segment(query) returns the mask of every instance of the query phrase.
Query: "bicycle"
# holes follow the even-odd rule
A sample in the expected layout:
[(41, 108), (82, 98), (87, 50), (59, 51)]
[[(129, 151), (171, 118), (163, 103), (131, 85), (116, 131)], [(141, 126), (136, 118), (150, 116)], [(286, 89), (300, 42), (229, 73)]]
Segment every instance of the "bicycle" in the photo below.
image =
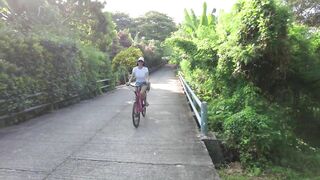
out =
[(140, 112), (144, 118), (146, 114), (146, 108), (145, 101), (146, 103), (145, 99), (142, 99), (140, 91), (141, 90), (141, 86), (138, 86), (130, 84), (128, 84), (136, 89), (133, 91), (135, 94), (135, 102), (133, 103), (132, 116), (133, 124), (136, 129), (139, 125), (140, 121)]

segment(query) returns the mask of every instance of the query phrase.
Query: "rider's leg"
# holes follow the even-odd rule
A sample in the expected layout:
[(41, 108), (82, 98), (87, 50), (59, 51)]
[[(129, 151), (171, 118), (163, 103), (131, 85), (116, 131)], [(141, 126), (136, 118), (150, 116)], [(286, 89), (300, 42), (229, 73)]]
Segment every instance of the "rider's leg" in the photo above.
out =
[(147, 101), (147, 93), (145, 93), (144, 101), (146, 106), (150, 105), (149, 104)]
[(145, 85), (144, 84), (141, 88), (141, 92), (140, 90), (142, 97), (145, 101), (146, 106), (150, 105), (149, 104), (147, 101), (147, 97), (146, 92), (147, 86)]

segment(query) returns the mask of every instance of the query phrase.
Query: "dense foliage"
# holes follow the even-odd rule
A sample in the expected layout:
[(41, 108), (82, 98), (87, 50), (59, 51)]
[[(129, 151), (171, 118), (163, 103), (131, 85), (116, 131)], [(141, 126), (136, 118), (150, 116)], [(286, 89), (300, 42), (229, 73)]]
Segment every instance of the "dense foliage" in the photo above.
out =
[(131, 37), (131, 33), (130, 35), (129, 29), (125, 29), (117, 32), (117, 36), (115, 37), (114, 37), (112, 45), (110, 49), (111, 52), (110, 57), (112, 59), (122, 50), (131, 47), (133, 44), (133, 39)]
[(319, 27), (320, 23), (320, 4), (319, 0), (302, 0), (304, 1), (298, 0), (285, 0), (292, 9), (296, 19), (297, 19), (297, 21), (305, 24), (311, 26)]
[(113, 30), (114, 26), (110, 17), (101, 12), (103, 7), (102, 3), (87, 1), (62, 1), (39, 0), (31, 2), (19, 1), (2, 1), (1, 14), (0, 41), (0, 67), (1, 71), (0, 76), (0, 87), (1, 111), (0, 116), (21, 111), (28, 108), (42, 104), (53, 103), (68, 99), (78, 95), (82, 97), (92, 96), (100, 92), (100, 90), (96, 81), (100, 79), (111, 77), (111, 63), (108, 57), (107, 51), (110, 47), (112, 40), (115, 35)]
[(122, 30), (128, 29), (131, 30), (135, 28), (134, 19), (132, 18), (127, 14), (120, 12), (116, 13), (113, 13), (112, 15), (112, 19), (113, 21), (116, 25), (116, 29), (118, 32)]
[(160, 41), (160, 42), (164, 40), (173, 32), (177, 30), (176, 25), (173, 21), (173, 19), (165, 14), (154, 11), (149, 11), (142, 16), (137, 18), (130, 18), (130, 16), (126, 14), (122, 13), (115, 13), (111, 16), (114, 21), (118, 30), (118, 31), (128, 29), (133, 37), (139, 36), (144, 38), (146, 40), (156, 40)]
[[(209, 126), (223, 141), (230, 151), (235, 154), (246, 168), (256, 170), (272, 163), (276, 165), (298, 169), (297, 162), (307, 162), (311, 159), (301, 152), (315, 153), (315, 145), (295, 133), (301, 124), (312, 122), (315, 127), (315, 131), (319, 131), (320, 112), (319, 96), (317, 92), (320, 92), (319, 81), (320, 77), (319, 30), (296, 24), (292, 20), (289, 8), (276, 0), (239, 0), (230, 13), (221, 13), (218, 18), (206, 13), (206, 4), (203, 5), (203, 14), (199, 17), (195, 16), (194, 12), (185, 10), (185, 20), (180, 29), (170, 38), (166, 40), (167, 45), (173, 50), (171, 56), (173, 62), (179, 63), (181, 70), (186, 78), (203, 100), (208, 101)], [(320, 158), (315, 158), (312, 164), (306, 165), (305, 171), (316, 172), (316, 168), (320, 165)], [(306, 129), (303, 131), (312, 131), (312, 129)]]
[(145, 13), (145, 15), (136, 19), (135, 22), (136, 27), (137, 25), (136, 32), (135, 34), (140, 33), (140, 37), (141, 36), (145, 37), (146, 40), (157, 40), (162, 41), (166, 39), (170, 34), (172, 32), (176, 31), (176, 26), (174, 22), (173, 23), (173, 19), (165, 14), (154, 11), (150, 11), (150, 12)]

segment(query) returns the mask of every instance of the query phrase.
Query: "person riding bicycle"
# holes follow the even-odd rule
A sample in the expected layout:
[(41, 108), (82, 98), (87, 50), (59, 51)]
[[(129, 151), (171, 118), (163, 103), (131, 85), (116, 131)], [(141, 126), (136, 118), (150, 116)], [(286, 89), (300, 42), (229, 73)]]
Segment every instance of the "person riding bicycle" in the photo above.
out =
[(128, 86), (131, 82), (133, 78), (137, 78), (136, 79), (135, 85), (141, 87), (140, 90), (141, 88), (140, 92), (142, 96), (145, 100), (146, 106), (150, 105), (149, 104), (147, 101), (146, 94), (147, 88), (148, 90), (149, 78), (149, 71), (147, 67), (145, 65), (144, 59), (143, 57), (139, 57), (137, 61), (137, 66), (133, 68), (132, 73), (132, 74), (129, 79), (129, 83), (128, 81), (127, 84)]

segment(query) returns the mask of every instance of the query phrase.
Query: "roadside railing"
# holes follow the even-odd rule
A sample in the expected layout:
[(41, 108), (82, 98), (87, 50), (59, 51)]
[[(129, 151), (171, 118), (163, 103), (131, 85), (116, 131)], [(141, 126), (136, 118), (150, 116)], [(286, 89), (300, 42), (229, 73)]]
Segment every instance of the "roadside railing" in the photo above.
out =
[[(179, 73), (179, 78), (183, 87), (185, 93), (188, 99), (193, 111), (195, 114), (197, 121), (197, 122), (200, 127), (202, 135), (207, 136), (208, 132), (207, 119), (207, 103), (205, 102), (201, 102), (199, 98), (198, 98), (190, 87), (182, 76), (180, 72)], [(200, 109), (200, 113), (199, 111)]]
[(100, 90), (105, 89), (110, 87), (110, 79), (104, 79), (96, 81), (96, 82), (100, 84), (100, 89), (102, 89)]
[[(43, 92), (38, 92), (33, 94), (27, 95), (26, 96), (24, 100), (27, 101), (36, 101), (32, 107), (28, 107), (24, 109), (22, 109), (17, 112), (13, 112), (6, 114), (5, 113), (7, 108), (4, 108), (9, 105), (7, 100), (5, 99), (0, 99), (0, 127), (17, 123), (18, 122), (33, 117), (32, 113), (33, 114), (40, 114), (45, 111), (49, 109), (53, 109), (61, 106), (61, 103), (74, 103), (75, 100), (78, 101), (81, 99), (81, 95), (77, 94), (70, 95), (69, 97), (61, 100), (59, 100), (52, 102), (45, 102), (41, 100), (36, 100), (41, 96), (48, 96)], [(104, 92), (111, 86), (110, 83), (110, 79), (102, 79), (95, 82), (99, 84), (99, 88)]]
[(1, 109), (0, 113), (4, 115), (0, 115), (0, 127), (13, 124), (18, 122), (20, 118), (20, 116), (25, 115), (28, 113), (37, 112), (35, 111), (40, 111), (49, 107), (50, 105), (50, 103), (45, 103), (42, 101), (37, 99), (37, 98), (42, 96), (45, 94), (42, 92), (36, 92), (38, 93), (30, 94), (25, 96), (25, 101), (35, 101), (37, 102), (34, 106), (23, 109), (20, 110), (20, 111), (12, 113), (4, 114), (2, 113), (5, 113), (7, 108), (10, 104), (10, 102), (5, 99), (0, 99), (0, 105)]

